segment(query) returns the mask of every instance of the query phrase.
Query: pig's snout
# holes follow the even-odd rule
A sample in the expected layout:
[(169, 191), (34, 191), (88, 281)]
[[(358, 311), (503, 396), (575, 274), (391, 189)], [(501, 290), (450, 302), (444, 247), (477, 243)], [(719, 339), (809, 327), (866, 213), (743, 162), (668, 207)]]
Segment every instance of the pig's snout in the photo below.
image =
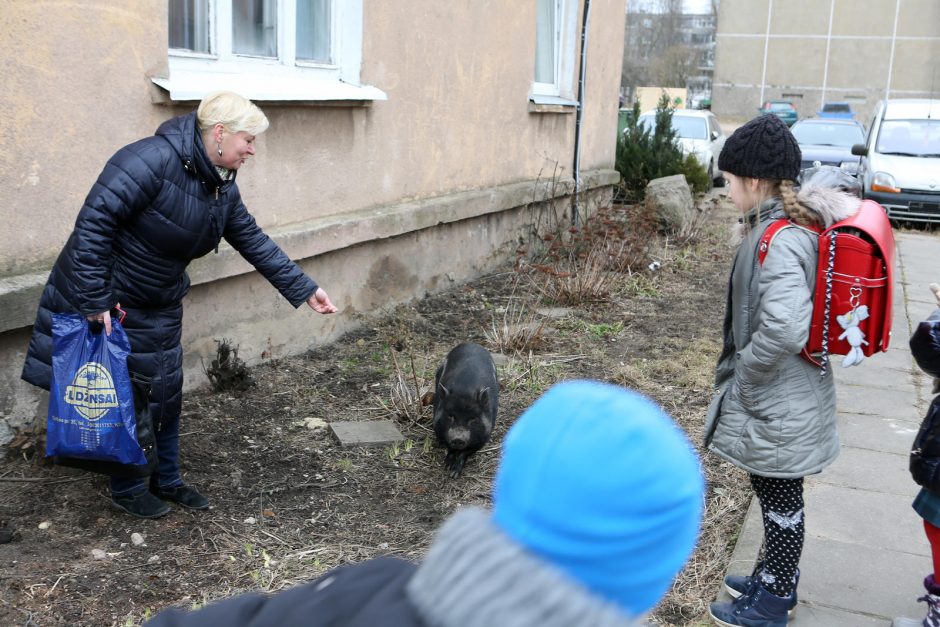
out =
[(447, 440), (449, 447), (458, 450), (466, 448), (470, 441), (470, 430), (465, 427), (453, 427), (447, 431)]

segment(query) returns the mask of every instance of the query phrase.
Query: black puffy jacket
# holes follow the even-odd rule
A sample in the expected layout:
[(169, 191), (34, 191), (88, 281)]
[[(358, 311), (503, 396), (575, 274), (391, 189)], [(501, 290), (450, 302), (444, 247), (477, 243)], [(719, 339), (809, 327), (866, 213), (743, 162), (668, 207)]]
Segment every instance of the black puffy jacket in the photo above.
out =
[(269, 626), (290, 627), (372, 627), (380, 625), (384, 627), (424, 627), (426, 624), (406, 595), (405, 588), (416, 569), (415, 565), (395, 557), (383, 557), (335, 569), (315, 581), (269, 596), (257, 593), (245, 594), (209, 605), (197, 612), (174, 609), (166, 610), (147, 623), (147, 627), (195, 627), (213, 625), (233, 627), (265, 627)]
[[(51, 330), (53, 312), (78, 312), (89, 316), (109, 309), (119, 302), (128, 312), (127, 329), (136, 363), (128, 366), (153, 377), (165, 369), (145, 355), (165, 357), (164, 350), (176, 353), (166, 359), (172, 370), (180, 363), (179, 337), (182, 312), (181, 301), (191, 284), (185, 269), (191, 261), (216, 249), (223, 237), (294, 305), (302, 305), (318, 287), (259, 227), (242, 202), (235, 180), (223, 181), (206, 154), (194, 113), (164, 121), (154, 135), (120, 149), (107, 163), (81, 208), (73, 231), (55, 263), (42, 295), (21, 378), (44, 389), (50, 388), (52, 347)], [(173, 382), (169, 393), (178, 392)]]
[(919, 323), (912, 336), (909, 343), (912, 353), (919, 367), (930, 376), (940, 380), (940, 309), (936, 309), (926, 320)]

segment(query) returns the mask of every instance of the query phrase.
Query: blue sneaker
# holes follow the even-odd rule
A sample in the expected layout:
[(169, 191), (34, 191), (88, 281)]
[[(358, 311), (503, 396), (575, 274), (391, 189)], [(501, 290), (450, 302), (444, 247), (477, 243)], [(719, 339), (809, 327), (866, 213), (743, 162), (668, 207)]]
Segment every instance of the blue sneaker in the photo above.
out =
[(716, 624), (725, 627), (785, 627), (788, 623), (788, 611), (794, 601), (795, 594), (788, 598), (778, 597), (772, 594), (760, 585), (753, 585), (749, 592), (730, 602), (711, 602), (709, 613)]
[[(725, 589), (732, 598), (736, 599), (743, 595), (748, 593), (752, 586), (760, 582), (759, 575), (763, 568), (763, 562), (759, 561), (751, 575), (731, 575), (726, 577), (724, 581)], [(796, 607), (798, 600), (796, 588), (792, 596), (792, 604), (788, 611), (788, 615), (792, 615), (793, 609)], [(800, 571), (797, 567), (795, 577), (795, 585), (799, 585)]]

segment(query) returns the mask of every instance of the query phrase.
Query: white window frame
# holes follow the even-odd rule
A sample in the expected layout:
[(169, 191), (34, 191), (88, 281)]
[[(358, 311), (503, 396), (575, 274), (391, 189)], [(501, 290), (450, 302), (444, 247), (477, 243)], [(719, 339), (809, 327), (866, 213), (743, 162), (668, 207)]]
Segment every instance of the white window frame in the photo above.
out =
[(374, 87), (360, 84), (362, 50), (363, 0), (331, 0), (331, 63), (296, 60), (296, 0), (277, 0), (277, 40), (278, 58), (257, 57), (232, 53), (232, 6), (230, 0), (209, 0), (209, 54), (177, 49), (168, 49), (169, 78), (155, 77), (151, 81), (170, 92), (170, 100), (179, 101), (201, 100), (208, 93), (221, 89), (234, 91), (252, 100), (265, 101), (329, 101), (386, 100), (385, 93)]
[(530, 90), (529, 99), (540, 104), (555, 104), (576, 105), (573, 80), (577, 46), (577, 14), (580, 0), (555, 0), (555, 31), (553, 40), (555, 47), (554, 81), (550, 83), (532, 81)]

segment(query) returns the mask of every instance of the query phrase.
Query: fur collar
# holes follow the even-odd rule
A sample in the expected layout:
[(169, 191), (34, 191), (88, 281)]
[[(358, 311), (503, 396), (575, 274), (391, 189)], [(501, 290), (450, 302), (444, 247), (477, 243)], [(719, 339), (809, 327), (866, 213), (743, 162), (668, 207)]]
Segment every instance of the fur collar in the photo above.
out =
[[(859, 209), (862, 201), (858, 197), (834, 188), (808, 183), (797, 191), (797, 201), (803, 206), (817, 214), (822, 219), (823, 229), (828, 227), (855, 214)], [(767, 200), (750, 211), (732, 227), (731, 238), (731, 245), (739, 245), (748, 232), (758, 224), (766, 220), (786, 217), (781, 200), (775, 197)]]
[(855, 214), (860, 209), (861, 199), (842, 191), (829, 187), (812, 185), (812, 183), (807, 183), (797, 192), (797, 199), (800, 204), (818, 214), (822, 218), (824, 229)]

